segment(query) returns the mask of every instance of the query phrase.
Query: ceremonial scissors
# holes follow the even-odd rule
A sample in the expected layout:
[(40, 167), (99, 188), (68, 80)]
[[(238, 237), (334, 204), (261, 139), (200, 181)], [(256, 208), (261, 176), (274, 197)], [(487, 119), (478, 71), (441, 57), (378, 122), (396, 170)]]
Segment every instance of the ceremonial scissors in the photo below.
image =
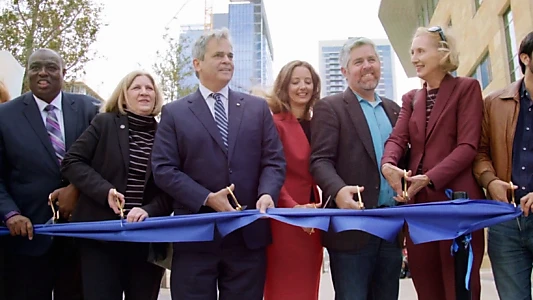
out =
[(358, 202), (360, 206), (361, 209), (364, 209), (364, 204), (362, 200), (362, 197), (360, 192), (360, 188), (358, 186), (357, 188)]
[(60, 208), (56, 207), (57, 202), (52, 200), (51, 196), (53, 195), (51, 193), (49, 196), (49, 204), (53, 213), (53, 215), (49, 222), (49, 223), (56, 224), (59, 220), (60, 216), (59, 209)]
[(233, 200), (235, 205), (236, 205), (236, 210), (238, 211), (242, 211), (246, 209), (247, 208), (246, 204), (245, 206), (241, 206), (237, 200), (237, 199), (234, 194), (230, 188), (231, 187), (226, 187), (226, 188), (231, 196)]
[(121, 203), (117, 193), (116, 189), (113, 189), (113, 196), (118, 208), (119, 208), (120, 212), (120, 216), (121, 222), (120, 221), (121, 227), (123, 227), (124, 219), (124, 209)]
[(402, 179), (402, 196), (405, 200), (409, 200), (408, 192), (406, 191), (408, 190), (407, 183), (407, 179), (406, 181), (407, 175), (407, 171), (403, 169), (404, 175)]

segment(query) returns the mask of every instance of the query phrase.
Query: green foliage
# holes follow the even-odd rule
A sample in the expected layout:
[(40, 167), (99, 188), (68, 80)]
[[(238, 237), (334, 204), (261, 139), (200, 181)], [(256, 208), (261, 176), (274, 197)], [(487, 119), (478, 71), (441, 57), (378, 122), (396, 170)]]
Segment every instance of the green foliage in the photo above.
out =
[(163, 94), (164, 98), (167, 102), (173, 101), (193, 92), (197, 89), (197, 85), (192, 86), (185, 83), (184, 79), (194, 74), (191, 61), (190, 55), (184, 52), (189, 41), (188, 39), (183, 39), (180, 41), (172, 37), (171, 38), (167, 32), (163, 37), (167, 43), (168, 47), (164, 53), (157, 51), (157, 60), (153, 67), (154, 72), (158, 76), (160, 81), (159, 84)]
[[(0, 11), (0, 49), (9, 51), (26, 68), (28, 58), (34, 50), (41, 48), (48, 48), (58, 51), (63, 58), (67, 72), (67, 78), (72, 79), (84, 73), (84, 66), (94, 55), (90, 48), (96, 39), (98, 33), (103, 25), (101, 18), (102, 6), (91, 0), (9, 0), (4, 2)], [(24, 87), (23, 92), (28, 88)]]

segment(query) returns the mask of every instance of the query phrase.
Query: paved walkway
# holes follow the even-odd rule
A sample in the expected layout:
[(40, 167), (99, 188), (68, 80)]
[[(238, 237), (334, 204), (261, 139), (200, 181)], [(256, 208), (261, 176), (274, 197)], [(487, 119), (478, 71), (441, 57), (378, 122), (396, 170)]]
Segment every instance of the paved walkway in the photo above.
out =
[[(492, 274), (490, 269), (483, 269), (481, 274), (482, 282), (482, 293), (481, 298), (484, 300), (499, 300), (496, 291)], [(334, 293), (330, 275), (330, 273), (323, 273), (320, 290), (320, 300), (334, 300)], [(417, 298), (415, 290), (411, 280), (409, 279), (402, 279), (400, 287), (400, 295), (399, 299), (404, 300), (416, 300)], [(162, 289), (160, 295), (159, 300), (171, 300), (170, 294), (168, 289)], [(279, 300), (285, 300), (284, 298)]]

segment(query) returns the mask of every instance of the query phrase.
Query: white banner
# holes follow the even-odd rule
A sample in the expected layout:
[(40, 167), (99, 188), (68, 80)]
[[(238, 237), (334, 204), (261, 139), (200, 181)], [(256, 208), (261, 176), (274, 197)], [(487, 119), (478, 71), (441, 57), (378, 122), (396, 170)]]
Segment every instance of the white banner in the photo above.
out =
[(24, 68), (13, 56), (9, 51), (0, 50), (0, 81), (3, 81), (7, 88), (12, 99), (20, 96), (23, 82), (24, 72)]

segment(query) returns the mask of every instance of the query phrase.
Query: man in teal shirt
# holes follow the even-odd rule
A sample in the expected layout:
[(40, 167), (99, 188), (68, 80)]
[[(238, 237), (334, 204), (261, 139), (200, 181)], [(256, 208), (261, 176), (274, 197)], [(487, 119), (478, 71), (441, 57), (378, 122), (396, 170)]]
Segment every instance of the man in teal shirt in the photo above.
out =
[[(360, 104), (369, 127), (376, 157), (379, 163), (383, 155), (384, 147), (385, 143), (392, 131), (392, 125), (383, 107), (383, 102), (377, 94), (374, 94), (374, 101), (366, 100), (354, 91), (355, 94)], [(396, 201), (392, 198), (396, 195), (393, 190), (381, 173), (380, 170), (380, 186), (378, 202), (378, 207), (396, 206)]]
[[(341, 70), (348, 84), (348, 88), (344, 92), (323, 98), (315, 104), (311, 124), (311, 173), (323, 192), (324, 200), (331, 196), (331, 207), (342, 209), (361, 209), (386, 208), (396, 205), (394, 192), (382, 175), (379, 168), (385, 144), (399, 115), (400, 107), (393, 101), (377, 95), (375, 91), (381, 76), (381, 64), (374, 42), (365, 38), (355, 38), (349, 40), (343, 47), (340, 53)], [(399, 292), (399, 282), (402, 260), (401, 248), (398, 242), (390, 242), (364, 232), (354, 230), (337, 233), (332, 231), (323, 233), (323, 244), (329, 251), (331, 273), (337, 299), (364, 299), (397, 300)], [(357, 200), (362, 196), (362, 204)], [(378, 221), (374, 226), (380, 226)]]

